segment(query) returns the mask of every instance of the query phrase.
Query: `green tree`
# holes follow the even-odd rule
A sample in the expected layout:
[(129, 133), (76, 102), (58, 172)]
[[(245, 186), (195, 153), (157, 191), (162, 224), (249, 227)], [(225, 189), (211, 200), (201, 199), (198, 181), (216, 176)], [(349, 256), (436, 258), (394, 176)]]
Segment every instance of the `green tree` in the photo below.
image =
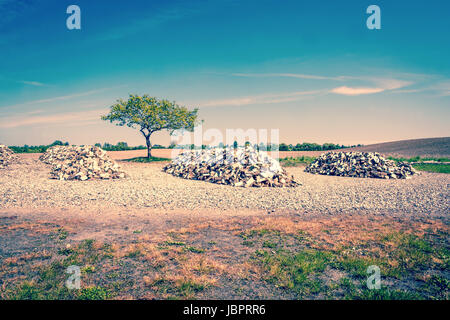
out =
[(281, 143), (279, 146), (279, 151), (289, 151), (289, 146), (284, 143)]
[(63, 142), (59, 140), (55, 140), (50, 146), (63, 146), (64, 144)]
[(130, 95), (127, 101), (121, 99), (117, 100), (117, 103), (110, 107), (110, 111), (108, 115), (102, 116), (102, 120), (109, 121), (117, 125), (122, 126), (126, 125), (130, 127), (138, 129), (146, 139), (147, 151), (148, 158), (150, 158), (152, 146), (150, 138), (155, 131), (166, 130), (172, 131), (182, 129), (192, 131), (197, 123), (197, 109), (190, 111), (186, 108), (175, 103), (164, 99), (160, 99), (146, 95), (142, 96), (134, 95)]

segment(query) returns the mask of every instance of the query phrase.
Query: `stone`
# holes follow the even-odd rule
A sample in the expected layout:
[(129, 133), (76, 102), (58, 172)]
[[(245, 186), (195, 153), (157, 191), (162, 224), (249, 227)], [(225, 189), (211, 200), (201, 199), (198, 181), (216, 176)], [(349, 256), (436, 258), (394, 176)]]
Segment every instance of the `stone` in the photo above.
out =
[(293, 187), (301, 185), (292, 178), (294, 177), (289, 177), (278, 161), (272, 158), (265, 152), (257, 150), (250, 146), (237, 148), (216, 148), (201, 150), (192, 150), (186, 151), (180, 154), (167, 165), (163, 169), (165, 172), (181, 178), (199, 180), (238, 187)]
[(408, 163), (402, 162), (396, 163), (395, 161), (386, 159), (378, 153), (366, 152), (329, 152), (321, 155), (314, 161), (306, 167), (305, 172), (316, 174), (355, 177), (368, 178), (391, 179), (405, 179), (419, 173)]
[(13, 163), (17, 163), (19, 162), (19, 158), (18, 157), (14, 152), (5, 145), (0, 145), (0, 169), (3, 169)]
[(52, 179), (65, 180), (78, 180), (83, 181), (95, 179), (116, 179), (126, 177), (125, 171), (124, 173), (118, 164), (110, 158), (104, 150), (95, 146), (55, 146), (48, 149), (39, 159), (45, 163), (52, 165), (50, 175)]

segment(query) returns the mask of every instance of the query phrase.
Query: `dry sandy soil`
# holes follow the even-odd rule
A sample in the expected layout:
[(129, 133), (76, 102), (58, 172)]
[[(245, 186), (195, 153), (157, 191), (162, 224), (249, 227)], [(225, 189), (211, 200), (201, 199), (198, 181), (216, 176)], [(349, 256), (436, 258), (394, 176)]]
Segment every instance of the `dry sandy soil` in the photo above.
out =
[[(386, 281), (398, 291), (383, 291), (384, 297), (417, 298), (401, 295), (401, 291), (426, 292), (426, 298), (448, 298), (448, 267), (448, 257), (440, 250), (426, 253), (428, 261), (403, 264), (404, 250), (405, 242), (428, 237), (436, 248), (448, 247), (449, 175), (425, 173), (407, 180), (361, 179), (313, 175), (303, 172), (303, 167), (286, 168), (302, 185), (295, 188), (239, 188), (177, 178), (162, 172), (163, 163), (120, 163), (129, 176), (124, 180), (98, 181), (59, 181), (49, 179), (50, 166), (40, 163), (35, 155), (20, 155), (22, 163), (13, 165), (0, 173), (0, 298), (45, 298), (58, 299), (73, 298), (164, 299), (169, 298), (264, 299), (371, 298), (370, 294), (360, 287), (361, 271), (355, 271), (353, 264), (365, 267), (374, 261), (372, 254), (392, 268)], [(60, 288), (64, 282), (64, 267), (73, 262), (85, 267), (83, 291), (74, 296), (70, 291), (61, 296)], [(287, 259), (278, 252), (297, 253), (304, 259), (294, 263), (313, 263), (304, 270), (316, 270), (308, 276), (314, 278), (298, 285), (295, 274), (300, 266), (286, 271), (278, 262)], [(145, 151), (109, 153), (115, 160), (144, 155)], [(154, 156), (167, 157), (167, 150), (155, 150)], [(399, 270), (407, 270), (408, 276), (399, 280)], [(319, 245), (325, 256), (316, 252)], [(338, 260), (350, 255), (350, 260)], [(321, 290), (314, 289), (319, 282)]]
[(303, 172), (304, 167), (287, 168), (288, 173), (303, 185), (293, 188), (249, 188), (234, 187), (178, 178), (162, 172), (163, 163), (145, 164), (141, 163), (119, 162), (129, 177), (121, 180), (80, 181), (60, 181), (49, 179), (50, 166), (42, 163), (35, 159), (21, 156), (24, 163), (13, 165), (2, 171), (0, 178), (0, 209), (80, 209), (88, 211), (107, 211), (117, 209), (143, 209), (148, 208), (164, 210), (201, 210), (205, 209), (223, 211), (233, 210), (240, 212), (252, 210), (296, 212), (300, 214), (314, 213), (368, 212), (386, 214), (446, 215), (449, 210), (449, 191), (450, 177), (445, 174), (424, 173), (411, 179), (400, 180), (359, 179), (351, 178), (314, 175)]

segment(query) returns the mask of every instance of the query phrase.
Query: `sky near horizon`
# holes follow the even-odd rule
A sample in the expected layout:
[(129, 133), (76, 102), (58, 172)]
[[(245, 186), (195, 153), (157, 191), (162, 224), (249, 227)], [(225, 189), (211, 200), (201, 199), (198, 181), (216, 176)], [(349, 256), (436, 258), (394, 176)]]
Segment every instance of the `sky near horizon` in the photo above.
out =
[[(352, 144), (365, 144), (406, 139), (450, 136), (450, 1), (383, 1), (379, 0), (317, 1), (233, 1), (151, 1), (147, 0), (111, 1), (72, 0), (68, 1), (0, 0), (0, 143), (11, 145), (48, 144), (58, 139), (75, 144), (86, 144), (125, 141), (132, 145), (139, 145), (145, 142), (138, 131), (105, 122), (99, 119), (118, 98), (127, 98), (129, 94), (146, 94), (175, 101), (190, 108), (198, 107), (204, 130), (215, 128), (225, 133), (225, 129), (279, 129), (280, 142), (291, 143), (306, 142)], [(368, 30), (366, 8), (373, 3), (381, 8), (381, 30)], [(67, 6), (77, 4), (81, 10), (81, 30), (67, 30)], [(152, 143), (169, 144), (169, 133), (158, 133), (152, 136)]]

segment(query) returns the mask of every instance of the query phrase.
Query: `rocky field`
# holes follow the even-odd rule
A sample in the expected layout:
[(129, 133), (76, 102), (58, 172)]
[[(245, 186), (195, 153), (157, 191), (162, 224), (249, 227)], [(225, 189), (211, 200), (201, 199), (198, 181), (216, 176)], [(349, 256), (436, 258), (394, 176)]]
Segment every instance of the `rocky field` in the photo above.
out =
[(217, 185), (201, 181), (181, 179), (161, 171), (165, 163), (142, 164), (118, 161), (128, 177), (116, 180), (70, 181), (62, 181), (50, 179), (51, 166), (34, 159), (21, 156), (22, 162), (18, 164), (13, 164), (2, 170), (0, 177), (0, 209), (17, 208), (76, 208), (81, 209), (138, 208), (185, 209), (249, 210), (284, 211), (303, 213), (378, 212), (385, 214), (392, 213), (423, 215), (435, 214), (446, 215), (449, 211), (449, 194), (450, 176), (443, 174), (424, 173), (407, 180), (362, 179), (316, 175), (304, 172), (304, 167), (286, 168), (288, 174), (293, 176), (301, 185), (289, 188), (240, 188), (227, 185)]

